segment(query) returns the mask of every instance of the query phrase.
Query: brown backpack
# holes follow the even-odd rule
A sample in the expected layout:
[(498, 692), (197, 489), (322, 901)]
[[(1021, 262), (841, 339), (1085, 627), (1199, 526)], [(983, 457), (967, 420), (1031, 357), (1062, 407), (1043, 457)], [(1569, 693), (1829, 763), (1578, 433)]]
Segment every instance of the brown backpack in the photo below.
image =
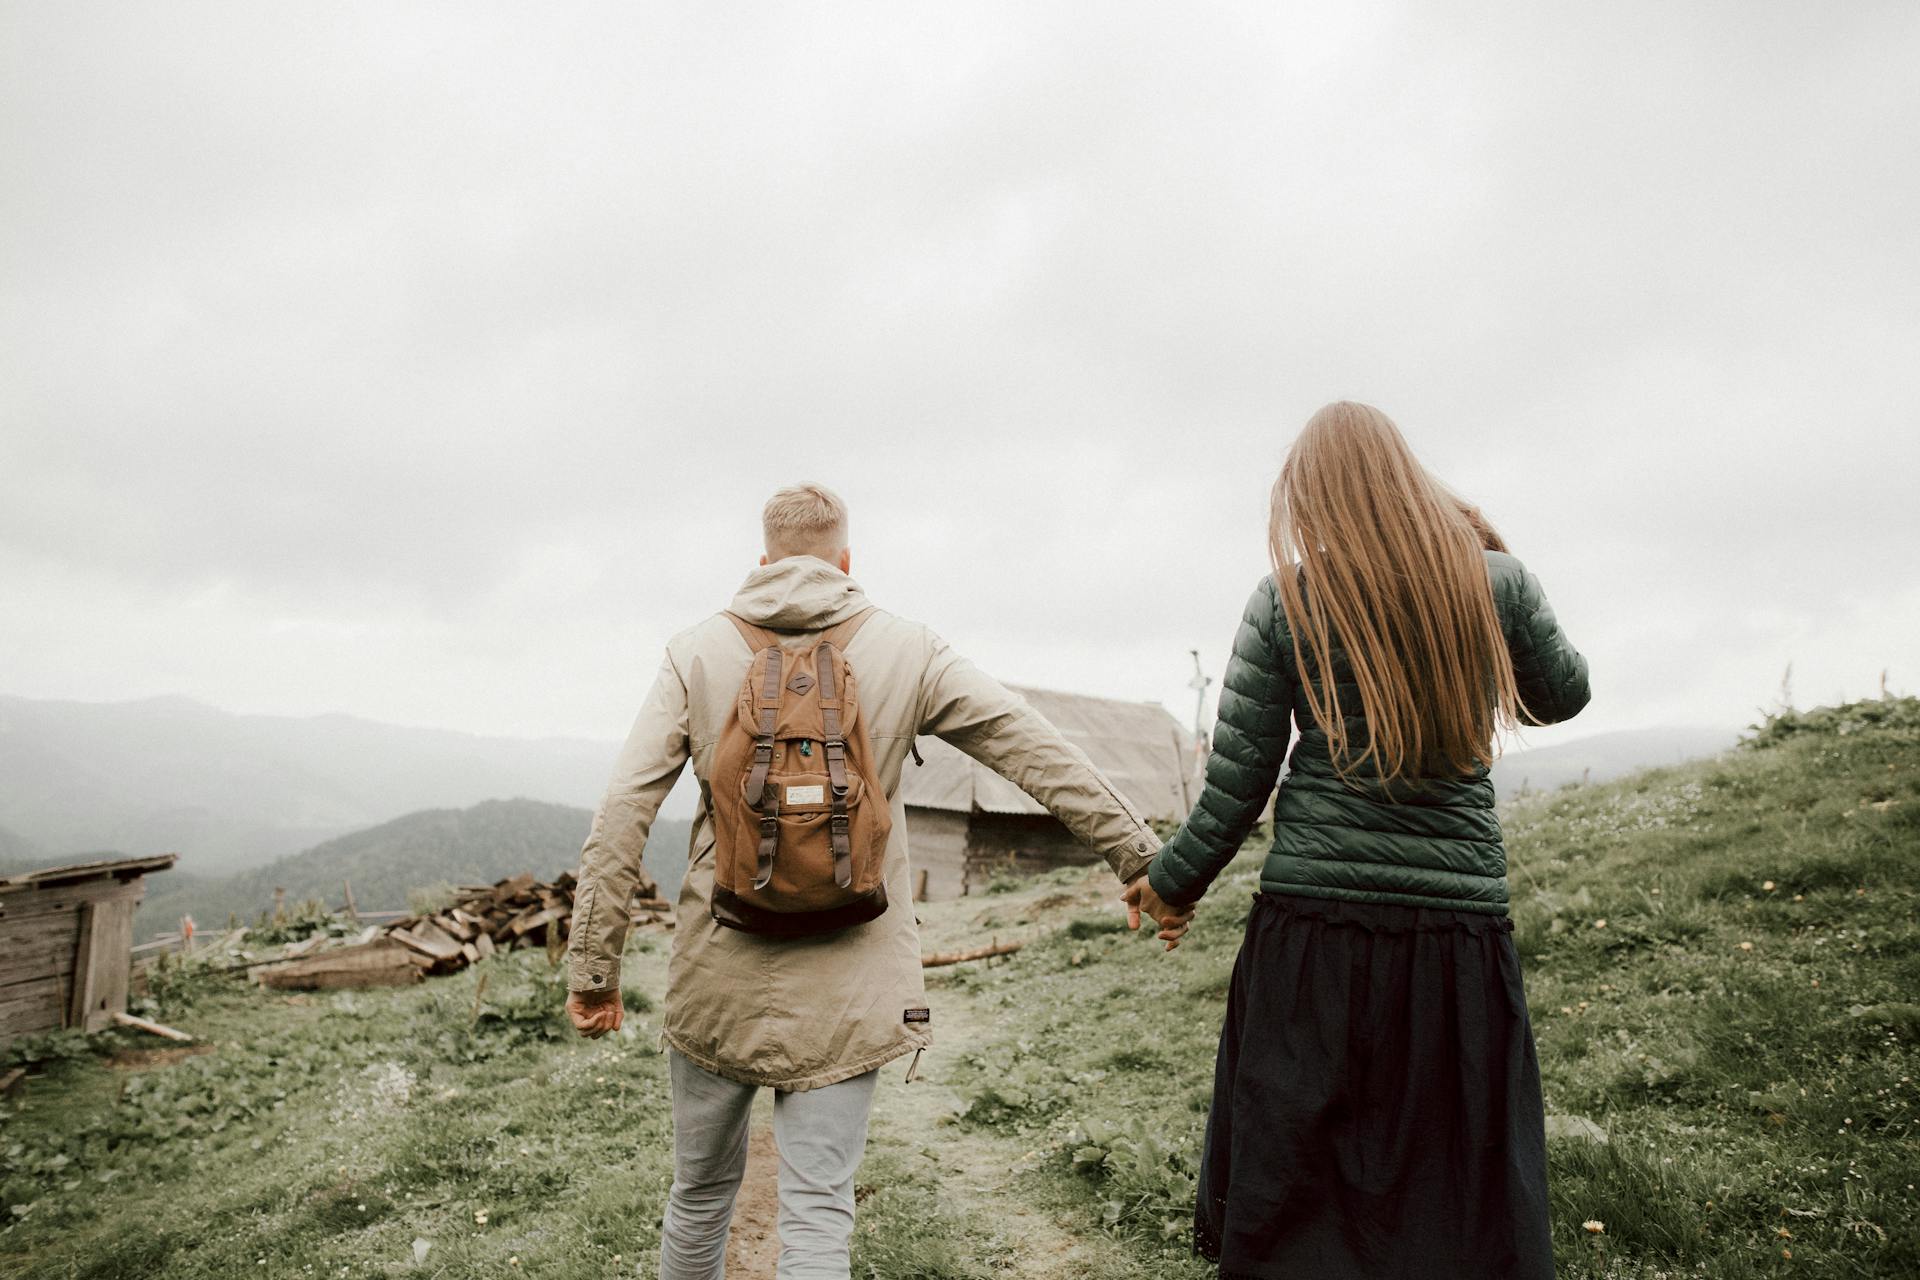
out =
[(729, 720), (716, 745), (708, 782), (717, 844), (712, 915), (722, 925), (753, 933), (799, 936), (835, 931), (879, 917), (888, 905), (882, 873), (892, 821), (843, 649), (870, 615), (870, 609), (814, 636), (810, 646), (783, 648), (778, 634), (728, 614), (755, 654), (739, 695), (737, 716)]

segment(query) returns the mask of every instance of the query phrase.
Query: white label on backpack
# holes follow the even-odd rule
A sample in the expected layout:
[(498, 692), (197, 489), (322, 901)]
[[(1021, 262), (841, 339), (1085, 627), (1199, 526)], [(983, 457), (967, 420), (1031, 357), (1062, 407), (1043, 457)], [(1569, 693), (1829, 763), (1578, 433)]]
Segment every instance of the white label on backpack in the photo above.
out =
[(825, 790), (823, 785), (812, 785), (810, 786), (790, 786), (786, 788), (785, 801), (786, 805), (820, 804), (825, 801)]

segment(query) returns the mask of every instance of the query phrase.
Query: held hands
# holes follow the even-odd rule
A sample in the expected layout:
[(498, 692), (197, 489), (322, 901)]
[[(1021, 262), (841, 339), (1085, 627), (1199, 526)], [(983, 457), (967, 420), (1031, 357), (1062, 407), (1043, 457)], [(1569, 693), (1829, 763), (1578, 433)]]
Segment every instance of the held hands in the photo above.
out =
[(1144, 873), (1128, 884), (1120, 897), (1126, 905), (1129, 928), (1138, 930), (1143, 912), (1154, 920), (1159, 927), (1158, 938), (1166, 943), (1167, 952), (1175, 949), (1190, 925), (1194, 912), (1192, 907), (1176, 907), (1163, 900), (1153, 889)]
[(565, 1008), (575, 1028), (584, 1038), (596, 1038), (620, 1029), (623, 1019), (624, 1009), (618, 988), (602, 991), (578, 991), (569, 993)]

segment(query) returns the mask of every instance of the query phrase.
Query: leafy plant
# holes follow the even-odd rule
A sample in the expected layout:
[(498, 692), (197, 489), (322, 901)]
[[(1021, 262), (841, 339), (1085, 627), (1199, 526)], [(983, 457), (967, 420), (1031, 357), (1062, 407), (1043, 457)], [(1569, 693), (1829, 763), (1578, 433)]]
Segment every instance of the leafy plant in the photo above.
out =
[(1186, 1233), (1192, 1220), (1197, 1171), (1197, 1154), (1192, 1142), (1172, 1142), (1137, 1119), (1125, 1127), (1091, 1116), (1067, 1136), (1063, 1149), (1074, 1171), (1093, 1182), (1099, 1195), (1101, 1220), (1111, 1228), (1171, 1239)]

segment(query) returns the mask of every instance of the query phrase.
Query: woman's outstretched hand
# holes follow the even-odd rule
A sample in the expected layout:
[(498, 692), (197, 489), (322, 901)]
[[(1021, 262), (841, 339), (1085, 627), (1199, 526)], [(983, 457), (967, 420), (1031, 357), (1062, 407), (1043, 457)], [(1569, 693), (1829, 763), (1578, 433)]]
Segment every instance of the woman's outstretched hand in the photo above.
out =
[(1192, 907), (1179, 908), (1169, 904), (1154, 891), (1145, 875), (1141, 875), (1127, 885), (1121, 896), (1126, 905), (1129, 929), (1137, 930), (1140, 926), (1143, 912), (1154, 920), (1159, 927), (1158, 938), (1167, 944), (1166, 950), (1171, 951), (1177, 946), (1190, 925), (1194, 912)]

